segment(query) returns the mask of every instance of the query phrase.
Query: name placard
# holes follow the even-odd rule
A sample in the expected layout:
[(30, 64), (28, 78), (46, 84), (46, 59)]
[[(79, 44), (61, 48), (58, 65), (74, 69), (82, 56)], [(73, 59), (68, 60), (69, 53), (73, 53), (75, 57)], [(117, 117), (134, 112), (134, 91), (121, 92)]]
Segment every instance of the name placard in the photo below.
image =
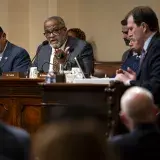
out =
[(16, 79), (21, 78), (25, 78), (25, 74), (20, 72), (3, 72), (2, 74), (2, 78), (7, 78)]

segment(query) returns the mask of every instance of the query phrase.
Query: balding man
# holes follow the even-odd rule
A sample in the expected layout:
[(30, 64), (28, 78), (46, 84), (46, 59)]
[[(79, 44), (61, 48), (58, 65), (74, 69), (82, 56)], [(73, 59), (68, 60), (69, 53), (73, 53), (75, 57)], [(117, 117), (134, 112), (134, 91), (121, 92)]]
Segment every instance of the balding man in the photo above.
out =
[(160, 159), (159, 149), (160, 139), (160, 133), (155, 124), (156, 115), (155, 110), (156, 112), (156, 108), (154, 104), (152, 94), (148, 91), (145, 89), (138, 87), (132, 87), (125, 92), (121, 99), (121, 111), (120, 116), (123, 122), (127, 127), (130, 131), (128, 134), (119, 136), (112, 137), (109, 141), (109, 143), (115, 150), (120, 155), (120, 159), (125, 160), (132, 160), (153, 159)]
[[(44, 23), (44, 35), (49, 43), (50, 44), (42, 45), (39, 49), (38, 54), (35, 60), (33, 65), (37, 67), (40, 71), (48, 72), (52, 71), (55, 72), (59, 72), (59, 64), (61, 63), (65, 70), (71, 70), (73, 66), (74, 67), (77, 67), (77, 65), (74, 58), (77, 57), (78, 60), (84, 72), (85, 73), (89, 75), (92, 73), (93, 69), (93, 50), (90, 44), (85, 41), (75, 38), (71, 37), (67, 35), (67, 29), (64, 21), (61, 17), (55, 16), (48, 18)], [(61, 56), (56, 56), (57, 54)]]

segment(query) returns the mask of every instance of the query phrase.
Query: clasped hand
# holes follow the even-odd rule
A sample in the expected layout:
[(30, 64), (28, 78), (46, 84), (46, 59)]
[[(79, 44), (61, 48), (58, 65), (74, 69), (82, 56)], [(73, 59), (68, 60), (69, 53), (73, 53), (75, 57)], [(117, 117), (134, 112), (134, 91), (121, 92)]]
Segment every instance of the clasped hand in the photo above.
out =
[(127, 82), (132, 80), (136, 80), (136, 74), (133, 70), (128, 67), (127, 70), (127, 71), (120, 69), (116, 71), (116, 75), (115, 79), (124, 83), (125, 84), (127, 84)]

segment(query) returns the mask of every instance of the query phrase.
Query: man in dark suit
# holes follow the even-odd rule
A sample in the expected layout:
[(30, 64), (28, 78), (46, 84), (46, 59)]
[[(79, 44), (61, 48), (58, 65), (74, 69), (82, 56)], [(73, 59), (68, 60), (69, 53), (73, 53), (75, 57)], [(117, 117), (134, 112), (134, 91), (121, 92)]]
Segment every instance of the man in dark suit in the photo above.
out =
[[(121, 21), (122, 29), (122, 34), (124, 42), (125, 42), (126, 46), (129, 46), (130, 41), (128, 36), (128, 32), (127, 23), (126, 19), (124, 19)], [(123, 62), (127, 59), (130, 52), (130, 49), (129, 49), (123, 53), (122, 58), (122, 62)]]
[(12, 160), (28, 160), (30, 155), (30, 139), (29, 135), (26, 131), (10, 126), (7, 125), (0, 122), (0, 155)]
[(130, 47), (128, 50), (123, 53), (122, 58), (122, 62), (121, 69), (122, 69), (126, 71), (128, 67), (132, 69), (135, 72), (137, 72), (139, 68), (139, 64), (140, 56), (139, 57), (138, 53), (136, 53), (132, 47), (132, 43), (130, 41), (130, 37), (129, 39), (128, 33), (127, 20), (125, 19), (121, 21), (122, 29), (122, 33), (125, 44)]
[[(62, 18), (57, 16), (55, 16), (48, 18), (44, 23), (44, 34), (49, 44), (43, 45), (38, 49), (37, 56), (32, 66), (36, 66), (41, 72), (41, 70), (45, 72), (51, 71), (58, 72), (59, 70), (59, 64), (62, 64), (65, 70), (71, 70), (72, 67), (77, 67), (77, 65), (74, 58), (77, 57), (78, 60), (84, 72), (90, 75), (92, 73), (93, 69), (93, 51), (91, 45), (85, 41), (75, 38), (68, 36), (67, 35), (67, 29), (65, 25), (65, 23)], [(56, 56), (59, 55), (61, 56)]]
[(2, 28), (0, 26), (0, 71), (1, 69), (0, 73), (5, 72), (25, 72), (27, 71), (30, 64), (31, 64), (30, 57), (26, 50), (11, 43), (6, 39), (6, 35)]
[(156, 112), (157, 108), (155, 107), (152, 94), (147, 90), (139, 87), (132, 87), (125, 92), (121, 99), (121, 111), (120, 116), (123, 122), (127, 127), (130, 131), (130, 133), (113, 137), (112, 137), (108, 140), (109, 144), (109, 145), (115, 152), (115, 154), (119, 155), (120, 160), (135, 160), (156, 159), (160, 159), (159, 149), (160, 139), (160, 132), (155, 124), (156, 116)]
[(141, 52), (140, 66), (137, 75), (135, 72), (128, 68), (127, 72), (123, 70), (118, 70), (117, 72), (116, 79), (123, 82), (127, 85), (132, 85), (141, 86), (148, 89), (153, 94), (154, 98), (156, 104), (160, 105), (160, 97), (159, 99), (160, 91), (160, 43), (159, 28), (158, 21), (157, 17), (155, 13), (151, 8), (143, 6), (139, 7), (137, 7), (130, 11), (126, 16), (128, 23), (127, 25), (129, 30), (129, 34), (128, 32), (130, 38), (135, 40), (136, 42), (133, 47), (135, 49), (139, 52)]

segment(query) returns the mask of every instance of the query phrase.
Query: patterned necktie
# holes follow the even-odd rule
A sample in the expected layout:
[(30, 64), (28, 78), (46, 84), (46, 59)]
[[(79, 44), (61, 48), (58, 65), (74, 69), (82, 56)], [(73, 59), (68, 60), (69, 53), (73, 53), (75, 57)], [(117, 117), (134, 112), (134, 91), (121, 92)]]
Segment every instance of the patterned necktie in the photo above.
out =
[(146, 54), (145, 50), (142, 50), (141, 56), (140, 59), (140, 67), (142, 64)]
[(60, 66), (59, 62), (55, 56), (54, 55), (53, 62), (53, 72), (54, 72), (58, 73), (59, 71), (59, 64)]

